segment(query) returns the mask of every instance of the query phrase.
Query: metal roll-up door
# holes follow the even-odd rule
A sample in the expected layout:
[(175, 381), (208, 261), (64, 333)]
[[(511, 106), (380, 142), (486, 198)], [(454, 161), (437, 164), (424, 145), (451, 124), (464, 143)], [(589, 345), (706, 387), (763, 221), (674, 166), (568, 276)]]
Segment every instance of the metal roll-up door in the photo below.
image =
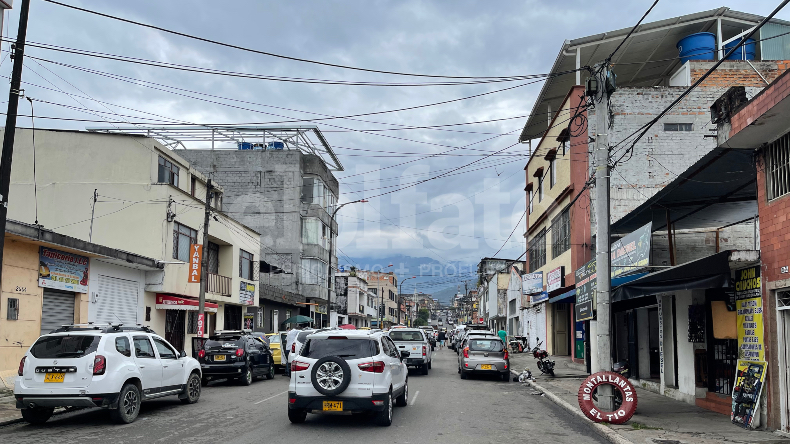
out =
[(98, 323), (134, 325), (138, 324), (138, 282), (100, 275), (98, 277), (98, 293), (95, 295), (96, 299), (96, 313), (95, 322)]
[(43, 304), (42, 311), (41, 334), (45, 334), (64, 325), (70, 325), (74, 323), (74, 315), (75, 293), (53, 290), (45, 288), (43, 292)]

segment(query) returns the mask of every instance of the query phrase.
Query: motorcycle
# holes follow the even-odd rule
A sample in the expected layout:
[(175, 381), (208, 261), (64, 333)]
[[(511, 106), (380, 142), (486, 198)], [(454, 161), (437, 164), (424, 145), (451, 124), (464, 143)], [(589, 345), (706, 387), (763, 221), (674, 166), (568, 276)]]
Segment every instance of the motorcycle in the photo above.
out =
[[(617, 373), (621, 375), (626, 379), (630, 378), (630, 368), (628, 360), (624, 360), (613, 363), (612, 372)], [(621, 392), (617, 389), (613, 389), (613, 396), (614, 404), (613, 406), (616, 411), (621, 406), (623, 401)], [(597, 392), (597, 387), (592, 394), (593, 400), (597, 402), (598, 401)]]
[(521, 353), (528, 349), (528, 342), (526, 336), (514, 336), (509, 342), (510, 348), (512, 351), (512, 353)]
[(532, 353), (534, 358), (538, 360), (537, 364), (538, 368), (542, 373), (547, 374), (554, 376), (555, 361), (549, 359), (549, 355), (547, 351), (540, 348), (542, 341), (538, 341), (537, 345), (532, 349)]

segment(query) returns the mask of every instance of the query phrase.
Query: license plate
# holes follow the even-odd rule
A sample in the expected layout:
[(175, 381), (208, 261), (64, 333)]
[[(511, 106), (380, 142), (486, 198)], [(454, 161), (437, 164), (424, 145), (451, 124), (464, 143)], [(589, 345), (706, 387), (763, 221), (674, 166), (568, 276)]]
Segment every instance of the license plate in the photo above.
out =
[(215, 355), (213, 359), (215, 361), (224, 361), (226, 360), (226, 356), (224, 355)]
[(323, 401), (323, 411), (343, 411), (343, 402), (335, 401)]
[(492, 370), (492, 365), (482, 365), (480, 366), (481, 370)]
[(64, 382), (65, 374), (66, 373), (47, 373), (45, 376), (44, 382), (47, 383), (60, 383)]

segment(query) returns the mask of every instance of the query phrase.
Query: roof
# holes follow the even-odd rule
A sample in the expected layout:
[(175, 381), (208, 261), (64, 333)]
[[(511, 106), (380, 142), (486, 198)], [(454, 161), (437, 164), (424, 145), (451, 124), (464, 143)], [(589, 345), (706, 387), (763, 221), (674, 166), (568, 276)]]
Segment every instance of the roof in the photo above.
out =
[[(669, 77), (680, 65), (676, 45), (679, 40), (693, 33), (702, 32), (717, 33), (719, 18), (721, 22), (722, 42), (759, 23), (765, 17), (722, 8), (670, 18), (640, 25), (629, 40), (613, 58), (618, 87), (646, 87), (664, 85)], [(550, 73), (554, 74), (574, 70), (578, 67), (591, 66), (605, 59), (620, 43), (630, 31), (630, 27), (566, 41), (562, 45)], [(579, 74), (570, 74), (549, 78), (544, 84), (518, 141), (523, 142), (540, 137), (549, 125), (549, 119), (557, 111), (570, 88), (578, 84), (583, 84), (587, 77), (586, 71)], [(790, 25), (785, 21), (773, 19), (771, 23)]]

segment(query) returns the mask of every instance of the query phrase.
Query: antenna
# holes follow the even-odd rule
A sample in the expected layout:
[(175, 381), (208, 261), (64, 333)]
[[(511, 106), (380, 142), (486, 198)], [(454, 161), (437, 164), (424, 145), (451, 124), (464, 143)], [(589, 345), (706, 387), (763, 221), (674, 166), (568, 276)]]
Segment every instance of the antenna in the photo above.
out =
[(120, 327), (123, 326), (123, 322), (113, 311), (112, 315), (116, 317), (116, 320), (117, 318), (119, 322), (118, 326)]

